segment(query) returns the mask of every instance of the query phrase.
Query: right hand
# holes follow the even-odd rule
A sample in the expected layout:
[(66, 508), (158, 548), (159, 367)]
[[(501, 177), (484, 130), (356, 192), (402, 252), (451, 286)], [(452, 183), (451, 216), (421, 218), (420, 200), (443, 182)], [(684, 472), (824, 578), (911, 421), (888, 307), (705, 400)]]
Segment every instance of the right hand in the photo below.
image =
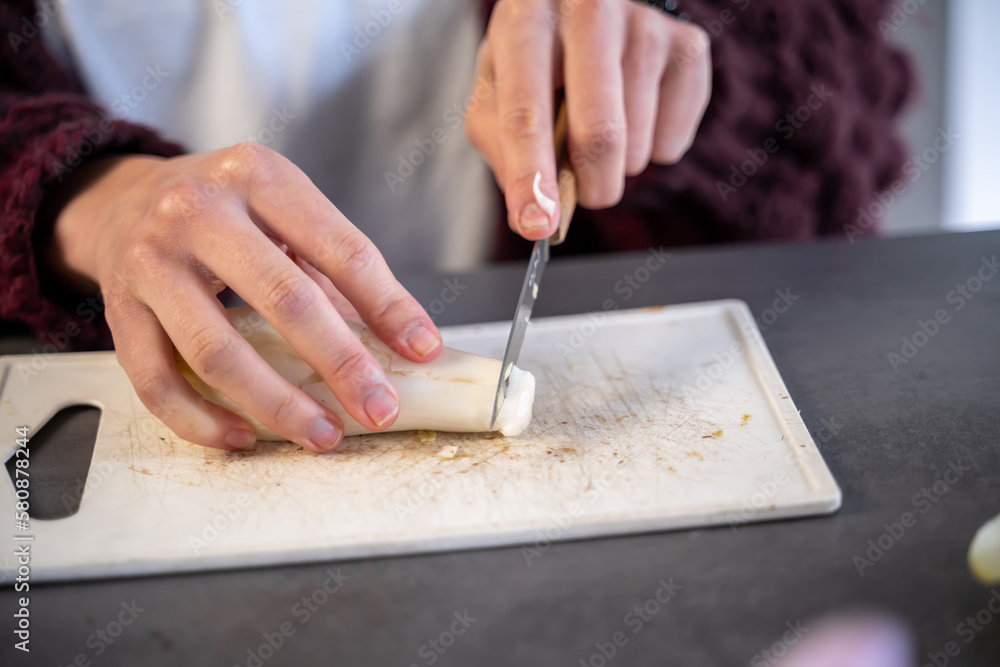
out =
[(338, 211), (297, 167), (278, 154), (257, 143), (246, 143), (222, 150), (167, 159), (134, 155), (104, 158), (77, 175), (73, 194), (55, 216), (52, 244), (62, 270), (78, 279), (88, 278), (101, 288), (118, 358), (145, 406), (183, 439), (206, 446), (234, 450), (254, 444), (253, 428), (234, 414), (203, 399), (176, 369), (173, 346), (202, 379), (272, 430), (314, 452), (333, 450), (343, 439), (343, 425), (336, 415), (274, 372), (230, 324), (216, 295), (228, 285), (252, 305), (326, 382), (349, 414), (371, 431), (391, 426), (398, 413), (398, 397), (385, 372), (343, 321), (343, 316), (360, 315), (380, 338), (405, 358), (419, 362), (434, 359), (442, 348), (440, 335), (429, 316), (395, 279), (375, 246)]

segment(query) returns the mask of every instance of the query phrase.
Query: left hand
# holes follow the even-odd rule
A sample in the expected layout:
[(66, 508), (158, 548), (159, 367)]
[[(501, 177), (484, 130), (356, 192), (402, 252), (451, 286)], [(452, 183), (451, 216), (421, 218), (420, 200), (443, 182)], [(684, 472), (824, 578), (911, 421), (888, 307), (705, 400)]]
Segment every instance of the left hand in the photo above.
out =
[(561, 212), (548, 215), (536, 204), (532, 186), (536, 172), (541, 172), (541, 193), (558, 201), (553, 135), (553, 91), (564, 86), (569, 120), (569, 155), (577, 176), (579, 204), (588, 208), (610, 208), (622, 199), (625, 177), (641, 173), (649, 163), (673, 164), (689, 149), (711, 95), (711, 61), (708, 34), (693, 24), (683, 23), (657, 9), (628, 0), (500, 0), (495, 7), (479, 53), (474, 91), (494, 91), (488, 95), (477, 94), (466, 120), (467, 135), (490, 165), (507, 200), (509, 227), (531, 241), (553, 234)]

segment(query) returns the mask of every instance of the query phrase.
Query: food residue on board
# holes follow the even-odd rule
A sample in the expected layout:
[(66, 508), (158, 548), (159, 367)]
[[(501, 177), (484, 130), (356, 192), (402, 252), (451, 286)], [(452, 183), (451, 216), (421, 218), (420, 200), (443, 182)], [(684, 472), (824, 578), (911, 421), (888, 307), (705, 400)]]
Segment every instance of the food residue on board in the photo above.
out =
[(751, 414), (747, 413), (743, 415), (742, 420), (740, 426), (746, 426), (750, 419), (751, 419)]
[(723, 430), (716, 430), (710, 435), (703, 436), (702, 439), (720, 439), (723, 435)]
[(442, 447), (442, 448), (437, 454), (438, 458), (449, 459), (454, 459), (458, 451), (458, 447), (453, 445)]
[(436, 432), (431, 430), (417, 430), (416, 435), (417, 439), (422, 443), (428, 443), (436, 441)]

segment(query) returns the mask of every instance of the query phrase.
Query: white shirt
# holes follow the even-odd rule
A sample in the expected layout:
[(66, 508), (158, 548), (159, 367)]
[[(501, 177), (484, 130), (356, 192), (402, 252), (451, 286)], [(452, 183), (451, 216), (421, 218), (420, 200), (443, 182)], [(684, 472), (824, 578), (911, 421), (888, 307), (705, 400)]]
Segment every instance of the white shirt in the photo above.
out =
[(267, 145), (296, 163), (340, 210), (375, 242), (394, 270), (431, 269), (454, 271), (472, 268), (487, 258), (495, 206), (489, 170), (464, 137), (462, 106), (469, 100), (476, 48), (483, 32), (477, 3), (446, 0), (178, 0), (75, 0), (59, 5), (57, 17), (46, 25), (46, 35), (56, 50), (69, 60), (91, 96), (119, 116), (154, 127), (196, 153), (252, 139)]

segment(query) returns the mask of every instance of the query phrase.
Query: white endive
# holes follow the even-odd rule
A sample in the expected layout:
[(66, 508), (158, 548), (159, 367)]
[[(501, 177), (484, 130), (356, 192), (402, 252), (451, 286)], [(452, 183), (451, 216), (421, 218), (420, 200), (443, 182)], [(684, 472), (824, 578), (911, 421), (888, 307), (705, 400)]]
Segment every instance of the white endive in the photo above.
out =
[[(385, 370), (397, 391), (400, 405), (398, 417), (388, 431), (419, 430), (474, 433), (489, 431), (501, 366), (500, 360), (480, 356), (446, 347), (435, 360), (425, 363), (412, 362), (395, 353), (364, 325), (348, 322), (354, 332)], [(226, 311), (233, 325), (267, 363), (286, 379), (337, 414), (344, 422), (346, 435), (370, 433), (343, 409), (325, 382), (257, 312), (247, 306)], [(516, 436), (526, 428), (531, 419), (535, 385), (534, 376), (513, 366), (510, 371), (508, 393), (493, 429), (506, 436)], [(182, 359), (178, 358), (178, 366), (193, 387), (207, 399), (224, 407), (246, 419), (254, 428), (259, 440), (284, 440), (199, 378)]]

